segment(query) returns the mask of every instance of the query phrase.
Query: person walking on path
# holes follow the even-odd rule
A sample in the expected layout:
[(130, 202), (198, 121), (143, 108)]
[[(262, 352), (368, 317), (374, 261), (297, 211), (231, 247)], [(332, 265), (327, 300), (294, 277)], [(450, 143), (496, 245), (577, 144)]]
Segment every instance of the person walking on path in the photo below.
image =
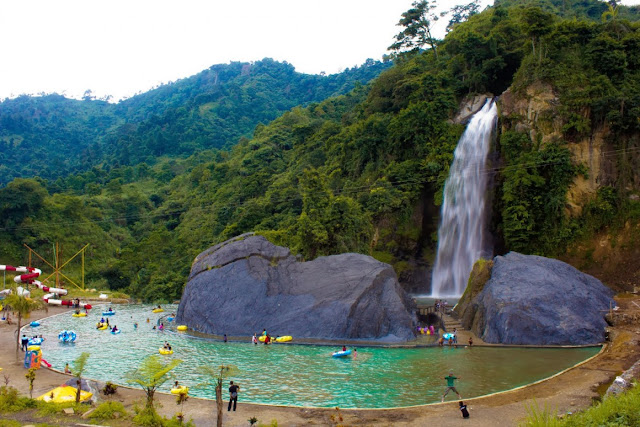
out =
[(232, 402), (233, 404), (233, 411), (236, 411), (238, 392), (240, 388), (238, 385), (234, 384), (234, 382), (230, 380), (230, 385), (229, 390), (230, 396), (229, 400), (228, 411), (230, 411), (232, 407)]
[(455, 392), (460, 400), (462, 399), (461, 395), (460, 394), (457, 390), (454, 384), (454, 381), (459, 378), (454, 376), (453, 371), (449, 371), (449, 376), (443, 378), (447, 381), (447, 387), (442, 397), (442, 402), (444, 402), (446, 395), (451, 391)]
[(461, 412), (463, 418), (465, 419), (469, 418), (469, 413), (467, 409), (467, 406), (463, 403), (465, 402), (460, 401), (459, 404), (459, 408)]
[(22, 351), (26, 351), (27, 350), (29, 338), (24, 334), (23, 335), (21, 339), (21, 343)]

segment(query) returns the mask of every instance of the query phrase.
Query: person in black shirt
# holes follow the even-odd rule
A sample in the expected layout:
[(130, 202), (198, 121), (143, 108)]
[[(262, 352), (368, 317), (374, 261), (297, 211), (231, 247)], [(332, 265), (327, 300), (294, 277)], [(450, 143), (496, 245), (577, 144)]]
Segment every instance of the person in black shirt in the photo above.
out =
[(469, 413), (467, 409), (467, 407), (461, 400), (459, 403), (460, 408), (459, 408), (462, 414), (463, 418), (469, 418)]
[(229, 402), (228, 411), (230, 411), (233, 403), (233, 411), (236, 411), (237, 401), (238, 392), (240, 388), (237, 384), (236, 386), (233, 381), (230, 381), (230, 385), (229, 390), (230, 395)]
[(27, 350), (29, 338), (28, 338), (24, 333), (21, 339), (22, 352)]

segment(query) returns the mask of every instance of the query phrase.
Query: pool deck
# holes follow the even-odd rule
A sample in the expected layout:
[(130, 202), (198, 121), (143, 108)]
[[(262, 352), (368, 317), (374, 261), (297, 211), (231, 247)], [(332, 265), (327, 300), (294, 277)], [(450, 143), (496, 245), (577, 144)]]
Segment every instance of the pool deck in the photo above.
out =
[[(508, 391), (466, 400), (471, 416), (468, 420), (462, 420), (456, 399), (443, 403), (406, 408), (372, 409), (298, 408), (243, 403), (240, 389), (238, 412), (227, 412), (225, 400), (224, 426), (247, 426), (249, 417), (258, 417), (259, 423), (270, 424), (272, 420), (277, 420), (279, 426), (324, 425), (334, 425), (340, 416), (344, 425), (393, 426), (437, 425), (444, 426), (472, 425), (477, 426), (514, 426), (527, 415), (527, 407), (538, 405), (541, 409), (546, 405), (560, 415), (586, 408), (599, 396), (596, 388), (609, 382), (623, 370), (628, 368), (637, 358), (637, 349), (640, 338), (640, 325), (633, 325), (614, 329), (611, 342), (595, 357), (558, 375), (531, 385)], [(0, 339), (4, 344), (0, 350), (0, 365), (3, 375), (8, 376), (10, 385), (17, 388), (23, 394), (28, 395), (28, 385), (24, 377), (26, 371), (21, 364), (24, 354), (20, 352), (17, 359), (15, 353), (16, 326), (2, 323), (0, 327)], [(214, 401), (189, 397), (183, 408), (186, 419), (192, 419), (197, 426), (213, 426), (216, 409)], [(68, 380), (71, 376), (49, 369), (40, 369), (34, 383), (33, 397), (39, 396)], [(129, 410), (136, 401), (139, 405), (144, 399), (144, 391), (119, 386), (117, 394), (111, 399), (123, 402)], [(170, 417), (179, 411), (173, 396), (156, 392), (156, 400), (163, 405), (158, 410), (160, 414)], [(68, 311), (61, 307), (49, 307), (48, 312), (43, 311), (33, 312), (29, 321)], [(78, 420), (70, 417), (68, 425), (77, 425)], [(460, 382), (460, 390), (464, 396), (464, 384)], [(38, 422), (38, 418), (23, 421)]]

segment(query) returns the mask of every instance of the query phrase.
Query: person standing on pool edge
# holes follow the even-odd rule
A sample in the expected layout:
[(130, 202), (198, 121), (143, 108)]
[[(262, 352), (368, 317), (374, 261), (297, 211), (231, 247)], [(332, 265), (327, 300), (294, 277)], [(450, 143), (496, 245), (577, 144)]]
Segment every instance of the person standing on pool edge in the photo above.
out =
[(444, 393), (442, 397), (442, 402), (444, 402), (444, 400), (447, 394), (451, 391), (455, 392), (460, 400), (462, 400), (462, 398), (460, 394), (457, 390), (454, 384), (454, 381), (459, 378), (454, 376), (453, 371), (449, 371), (449, 376), (443, 378), (447, 381), (447, 388)]
[(466, 406), (463, 401), (460, 401), (459, 404), (459, 408), (464, 419), (469, 418), (469, 416), (470, 416)]
[(232, 406), (232, 401), (233, 403), (233, 411), (236, 411), (237, 401), (238, 392), (240, 388), (237, 384), (236, 386), (233, 381), (230, 381), (230, 385), (229, 390), (230, 396), (229, 400), (228, 411), (230, 411)]

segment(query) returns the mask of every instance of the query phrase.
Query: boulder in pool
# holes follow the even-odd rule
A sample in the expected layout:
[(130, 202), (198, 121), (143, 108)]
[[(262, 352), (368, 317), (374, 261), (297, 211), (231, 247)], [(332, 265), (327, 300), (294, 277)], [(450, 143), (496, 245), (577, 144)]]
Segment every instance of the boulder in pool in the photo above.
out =
[(290, 335), (295, 338), (341, 339), (359, 339), (389, 342), (404, 342), (415, 338), (413, 304), (398, 283), (396, 275), (391, 266), (364, 255), (352, 253), (322, 257), (303, 263), (286, 248), (274, 245), (263, 237), (250, 234), (240, 236), (212, 247), (196, 257), (178, 309), (176, 323), (188, 325), (190, 329), (209, 334), (236, 336), (249, 336), (265, 329), (272, 337)]
[(597, 279), (578, 270), (570, 265), (558, 260), (542, 257), (511, 252), (504, 256), (496, 256), (494, 260), (477, 263), (472, 272), (469, 286), (455, 309), (464, 328), (469, 329), (488, 343), (531, 345), (586, 345), (604, 342), (606, 322), (604, 317), (612, 304), (613, 291), (606, 287)]

